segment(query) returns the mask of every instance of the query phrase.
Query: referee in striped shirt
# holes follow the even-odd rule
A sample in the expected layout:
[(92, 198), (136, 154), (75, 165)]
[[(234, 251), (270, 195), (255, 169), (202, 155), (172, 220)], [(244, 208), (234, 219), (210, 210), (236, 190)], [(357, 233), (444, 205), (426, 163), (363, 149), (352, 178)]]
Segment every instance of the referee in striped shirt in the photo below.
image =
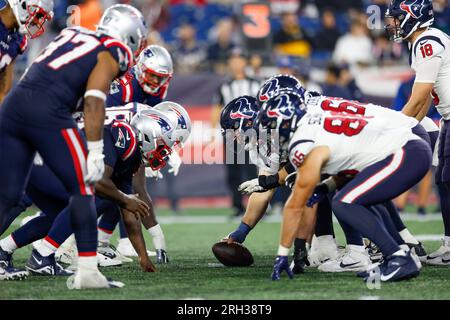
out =
[[(247, 95), (256, 96), (261, 84), (256, 80), (247, 76), (246, 70), (248, 58), (241, 48), (235, 48), (231, 51), (228, 63), (228, 69), (232, 77), (221, 86), (217, 95), (215, 105), (212, 114), (212, 128), (218, 130), (220, 129), (219, 121), (222, 108), (228, 104), (232, 100), (243, 95)], [(239, 152), (245, 152), (234, 144), (236, 151), (231, 162), (230, 155), (231, 151), (227, 148), (224, 140), (224, 162), (226, 165), (227, 180), (228, 186), (232, 194), (232, 203), (234, 211), (234, 216), (240, 216), (244, 214), (245, 210), (242, 202), (243, 198), (241, 194), (238, 190), (238, 186), (244, 181), (255, 178), (257, 174), (255, 165), (250, 164), (248, 157), (248, 152), (246, 152), (244, 165), (238, 159), (242, 160), (242, 155), (236, 154)], [(228, 151), (228, 158), (226, 155)]]

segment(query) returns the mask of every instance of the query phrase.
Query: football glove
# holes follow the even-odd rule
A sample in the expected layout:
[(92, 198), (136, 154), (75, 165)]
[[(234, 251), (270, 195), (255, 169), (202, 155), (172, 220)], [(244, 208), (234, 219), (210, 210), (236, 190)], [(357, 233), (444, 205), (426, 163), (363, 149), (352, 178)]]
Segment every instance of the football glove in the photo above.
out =
[(322, 199), (326, 197), (329, 192), (328, 186), (326, 184), (322, 183), (319, 183), (315, 188), (312, 195), (308, 200), (307, 203), (307, 207), (312, 207), (317, 203), (321, 201)]
[(182, 163), (182, 161), (178, 153), (174, 151), (170, 156), (168, 162), (170, 169), (168, 169), (169, 174), (170, 173), (173, 173), (174, 176), (177, 176), (181, 165)]
[(169, 259), (166, 251), (162, 249), (157, 249), (156, 252), (156, 263), (159, 264), (164, 264), (169, 263)]
[(87, 173), (84, 178), (84, 181), (89, 184), (94, 184), (102, 178), (105, 169), (104, 164), (103, 143), (103, 139), (98, 141), (88, 141), (87, 144), (88, 149), (87, 164)]
[(293, 273), (289, 266), (288, 260), (288, 256), (277, 256), (274, 263), (273, 270), (271, 277), (272, 281), (280, 280), (282, 272), (285, 271), (290, 279), (294, 278), (293, 277)]
[(148, 167), (146, 167), (145, 170), (145, 176), (148, 178), (155, 178), (156, 180), (161, 179), (163, 179), (163, 174), (158, 170), (159, 171), (154, 171), (152, 168)]
[(257, 178), (247, 181), (243, 183), (238, 187), (238, 191), (245, 194), (251, 194), (255, 192), (264, 192), (277, 187), (279, 186), (279, 177), (278, 173), (273, 175), (268, 176), (264, 175), (261, 175)]
[(291, 191), (294, 186), (297, 174), (297, 172), (295, 171), (286, 176), (285, 181), (285, 185), (291, 189)]

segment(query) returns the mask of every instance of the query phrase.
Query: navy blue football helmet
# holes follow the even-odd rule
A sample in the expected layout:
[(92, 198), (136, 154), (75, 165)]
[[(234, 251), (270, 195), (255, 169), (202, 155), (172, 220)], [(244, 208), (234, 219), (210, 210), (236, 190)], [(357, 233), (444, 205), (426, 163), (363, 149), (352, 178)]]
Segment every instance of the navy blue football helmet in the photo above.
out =
[(385, 29), (390, 39), (395, 41), (400, 42), (410, 37), (413, 32), (420, 28), (425, 28), (431, 26), (434, 21), (433, 5), (431, 0), (392, 0), (386, 12), (385, 16), (387, 20), (390, 20)]
[(276, 144), (279, 143), (280, 150), (286, 152), (289, 141), (296, 129), (299, 121), (306, 113), (306, 108), (304, 102), (304, 96), (290, 90), (281, 90), (279, 94), (269, 99), (262, 107), (255, 122), (255, 130), (266, 130), (269, 132), (277, 132), (279, 141), (271, 141)]
[(258, 92), (257, 97), (258, 104), (261, 106), (270, 99), (275, 96), (279, 94), (280, 91), (285, 90), (290, 90), (304, 97), (306, 91), (302, 84), (296, 77), (289, 75), (277, 75), (272, 77), (265, 81)]

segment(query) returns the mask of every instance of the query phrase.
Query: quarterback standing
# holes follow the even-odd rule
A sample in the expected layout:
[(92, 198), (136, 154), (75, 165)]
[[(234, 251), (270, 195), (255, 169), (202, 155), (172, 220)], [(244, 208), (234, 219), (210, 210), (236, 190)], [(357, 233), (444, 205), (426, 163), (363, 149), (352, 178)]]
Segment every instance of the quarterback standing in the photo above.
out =
[(448, 89), (450, 85), (450, 37), (442, 31), (431, 27), (434, 21), (433, 7), (431, 0), (422, 0), (418, 1), (408, 0), (403, 1), (393, 0), (389, 6), (386, 14), (387, 24), (386, 29), (390, 36), (390, 39), (398, 42), (407, 41), (410, 49), (410, 60), (411, 68), (415, 71), (416, 76), (410, 99), (403, 108), (402, 112), (421, 121), (427, 113), (432, 99), (438, 111), (442, 117), (441, 122), (441, 129), (439, 138), (438, 157), (439, 161), (436, 173), (435, 180), (439, 191), (445, 234), (443, 245), (436, 251), (427, 256), (426, 263), (437, 265), (450, 265), (450, 93)]

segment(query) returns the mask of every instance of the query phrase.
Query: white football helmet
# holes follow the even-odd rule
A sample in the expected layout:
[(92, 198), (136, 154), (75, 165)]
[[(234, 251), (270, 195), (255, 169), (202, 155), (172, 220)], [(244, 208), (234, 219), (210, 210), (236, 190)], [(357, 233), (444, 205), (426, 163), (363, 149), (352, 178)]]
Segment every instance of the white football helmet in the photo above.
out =
[(173, 146), (177, 146), (182, 148), (185, 143), (188, 139), (190, 135), (191, 131), (191, 121), (189, 115), (184, 107), (177, 103), (169, 101), (165, 101), (160, 103), (153, 107), (153, 110), (158, 110), (169, 118), (174, 126), (174, 129), (169, 138), (173, 144)]
[(104, 11), (96, 30), (119, 40), (128, 46), (131, 50), (136, 59), (146, 44), (146, 38), (148, 30), (145, 20), (141, 12), (133, 6), (124, 4), (118, 4), (110, 7)]
[(170, 137), (175, 127), (167, 116), (158, 110), (149, 109), (147, 110), (142, 110), (133, 117), (130, 124), (134, 129), (137, 135), (141, 152), (145, 165), (148, 166), (154, 170), (159, 170), (165, 166), (171, 153), (172, 153), (173, 143)]
[(146, 93), (153, 95), (160, 94), (160, 89), (164, 86), (168, 86), (173, 74), (173, 63), (170, 54), (165, 48), (158, 45), (147, 46), (140, 54), (135, 69), (136, 76), (141, 86)]
[(32, 39), (38, 37), (44, 33), (44, 24), (53, 18), (53, 11), (54, 5), (53, 0), (7, 0), (17, 21), (19, 27), (18, 31), (22, 34), (27, 35)]

